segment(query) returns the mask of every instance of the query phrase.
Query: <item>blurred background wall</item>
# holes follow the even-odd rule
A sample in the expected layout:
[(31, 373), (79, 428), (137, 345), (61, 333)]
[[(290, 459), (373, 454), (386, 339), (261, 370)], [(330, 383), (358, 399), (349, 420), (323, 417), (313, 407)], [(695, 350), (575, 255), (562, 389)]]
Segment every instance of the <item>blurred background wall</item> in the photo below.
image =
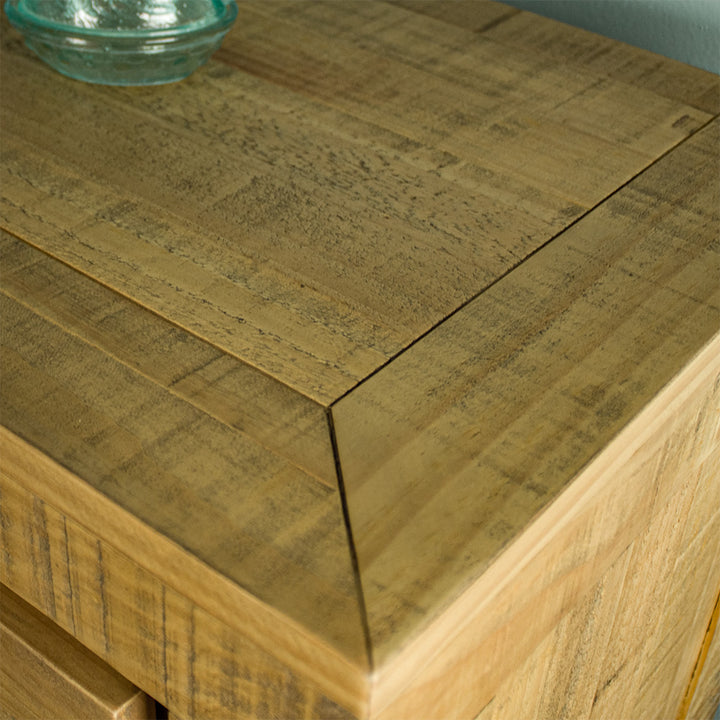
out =
[(502, 0), (508, 4), (568, 23), (681, 61), (720, 74), (720, 0)]

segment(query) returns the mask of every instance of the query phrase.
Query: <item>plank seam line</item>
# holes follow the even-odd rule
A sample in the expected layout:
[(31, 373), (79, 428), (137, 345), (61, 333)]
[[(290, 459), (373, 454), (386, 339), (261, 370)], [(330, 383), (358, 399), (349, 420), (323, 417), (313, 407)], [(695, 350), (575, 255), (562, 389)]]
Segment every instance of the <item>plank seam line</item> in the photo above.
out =
[[(4, 626), (1, 631), (21, 644), (32, 656), (38, 660), (38, 664), (45, 663), (52, 668), (57, 675), (77, 692), (96, 709), (109, 711), (113, 709), (108, 699), (99, 697), (88, 687), (83, 683), (78, 682), (68, 669), (58, 662), (56, 657), (43, 654), (43, 650), (37, 646), (36, 642), (27, 638), (19, 633), (14, 627)], [(7, 585), (3, 584), (3, 591), (8, 591), (31, 608), (32, 613), (43, 615), (42, 619), (54, 623), (61, 633), (70, 635), (71, 639), (69, 645), (73, 649), (79, 646), (86, 650), (85, 645), (74, 635), (58, 623), (54, 615), (47, 615), (37, 607)], [(123, 717), (123, 711), (134, 702), (140, 689), (136, 687), (133, 695), (129, 698), (117, 709), (117, 717)], [(97, 654), (102, 663), (108, 665), (112, 672), (119, 675), (118, 671)]]
[[(237, 424), (233, 424), (222, 418), (219, 414), (197, 404), (189, 395), (185, 395), (174, 388), (174, 383), (167, 385), (119, 357), (113, 352), (92, 341), (69, 328), (58, 323), (39, 309), (29, 304), (22, 298), (18, 297), (0, 284), (0, 296), (8, 298), (19, 305), (67, 335), (76, 339), (83, 344), (101, 353), (129, 371), (162, 390), (176, 400), (186, 404), (202, 415), (209, 418), (235, 433), (243, 437), (274, 456), (280, 458), (305, 474), (314, 481), (328, 488), (329, 482), (321, 478), (317, 473), (294, 460), (287, 454), (273, 448)], [(319, 407), (323, 407), (310, 398), (305, 398)], [(243, 360), (234, 357), (239, 363), (246, 364)]]
[(340, 499), (348, 544), (348, 551), (350, 555), (355, 583), (355, 587), (360, 615), (360, 620), (365, 638), (365, 650), (367, 654), (368, 672), (372, 674), (374, 667), (373, 662), (372, 641), (370, 635), (370, 626), (360, 572), (360, 565), (350, 520), (350, 513), (340, 459), (340, 452), (338, 448), (337, 436), (335, 432), (335, 422), (332, 415), (332, 408), (327, 407), (325, 411), (327, 418), (330, 437), (337, 476)]
[(486, 292), (502, 281), (521, 266), (525, 264), (563, 234), (572, 228), (605, 203), (658, 163), (678, 149), (690, 139), (712, 124), (716, 119), (720, 118), (720, 114), (710, 118), (684, 138), (665, 151), (588, 209), (563, 228), (554, 234), (516, 263), (505, 271), (419, 335), (328, 405), (330, 409), (388, 366), (413, 347), (424, 339)]
[(260, 367), (235, 353), (212, 341), (195, 331), (188, 328), (165, 315), (142, 303), (131, 296), (99, 279), (42, 247), (31, 240), (20, 235), (3, 224), (0, 229), (20, 242), (30, 247), (85, 278), (106, 291), (121, 299), (130, 303), (142, 311), (147, 313), (170, 326), (183, 332), (225, 356), (233, 359), (245, 366), (252, 369), (318, 406), (323, 409), (327, 407), (325, 403), (300, 390)]
[(337, 477), (342, 509), (343, 519), (347, 536), (348, 546), (351, 561), (360, 616), (365, 642), (369, 673), (372, 674), (374, 669), (372, 644), (366, 603), (363, 589), (358, 557), (350, 519), (349, 508), (340, 459), (336, 432), (331, 408), (327, 408), (326, 413)]

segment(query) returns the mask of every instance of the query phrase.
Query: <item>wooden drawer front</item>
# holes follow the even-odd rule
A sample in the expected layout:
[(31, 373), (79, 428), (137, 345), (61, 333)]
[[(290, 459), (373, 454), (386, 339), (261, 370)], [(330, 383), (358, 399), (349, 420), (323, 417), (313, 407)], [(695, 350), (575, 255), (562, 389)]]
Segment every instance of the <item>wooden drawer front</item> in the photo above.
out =
[(23, 720), (63, 720), (101, 720), (108, 719), (137, 720), (155, 717), (155, 702), (56, 625), (4, 586), (0, 585), (0, 720), (15, 718)]

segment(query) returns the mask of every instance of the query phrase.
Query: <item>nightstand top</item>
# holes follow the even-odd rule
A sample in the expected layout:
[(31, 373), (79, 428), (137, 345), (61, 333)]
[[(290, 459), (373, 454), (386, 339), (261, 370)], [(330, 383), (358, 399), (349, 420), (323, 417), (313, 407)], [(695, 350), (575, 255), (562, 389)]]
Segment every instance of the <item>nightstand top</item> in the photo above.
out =
[[(720, 330), (718, 165), (720, 78), (496, 3), (240, 2), (240, 17), (212, 62), (182, 83), (149, 89), (90, 86), (54, 74), (4, 28), (2, 64), (2, 420), (16, 459), (39, 450), (72, 485), (52, 496), (71, 511), (73, 492), (95, 511), (76, 520), (98, 534), (114, 509), (140, 521), (137, 537), (162, 539), (163, 553), (201, 563), (216, 594), (237, 593), (278, 620), (277, 638), (311, 637), (313, 652), (277, 651), (309, 666), (318, 656), (317, 675), (352, 710), (365, 702), (365, 684), (335, 678), (334, 659), (362, 677), (387, 666), (485, 572)], [(147, 539), (117, 549), (141, 560)], [(191, 581), (177, 590), (200, 602)]]

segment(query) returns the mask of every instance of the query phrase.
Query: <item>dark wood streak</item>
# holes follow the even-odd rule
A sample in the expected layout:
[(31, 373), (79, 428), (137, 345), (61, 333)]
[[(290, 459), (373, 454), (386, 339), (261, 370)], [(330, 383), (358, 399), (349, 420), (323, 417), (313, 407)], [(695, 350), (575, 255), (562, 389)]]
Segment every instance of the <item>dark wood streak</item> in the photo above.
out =
[(197, 657), (195, 643), (196, 634), (195, 627), (195, 610), (193, 607), (190, 612), (189, 638), (188, 659), (188, 687), (190, 702), (190, 717), (196, 717), (196, 691), (195, 668), (195, 664)]
[(63, 516), (63, 523), (64, 559), (66, 571), (67, 593), (67, 597), (70, 608), (71, 630), (73, 635), (77, 636), (79, 629), (77, 625), (76, 618), (75, 599), (72, 584), (71, 565), (70, 558), (69, 539), (67, 529), (67, 522)]
[(109, 654), (110, 650), (110, 639), (108, 623), (109, 612), (108, 611), (108, 601), (106, 596), (105, 579), (105, 568), (103, 562), (102, 544), (100, 540), (96, 540), (97, 555), (96, 578), (100, 595), (101, 614), (102, 622), (102, 635), (105, 647), (105, 655)]
[(168, 638), (167, 634), (166, 601), (166, 596), (167, 590), (164, 584), (161, 590), (161, 596), (160, 601), (161, 605), (162, 625), (162, 645), (161, 649), (162, 655), (163, 690), (162, 701), (167, 704), (168, 692), (168, 674), (167, 651)]
[(45, 508), (43, 501), (37, 498), (33, 502), (33, 513), (35, 521), (31, 529), (33, 546), (35, 551), (33, 556), (34, 562), (34, 571), (37, 575), (37, 585), (40, 592), (44, 611), (54, 620), (57, 616), (54, 593), (54, 584), (51, 555), (51, 549), (46, 525)]

